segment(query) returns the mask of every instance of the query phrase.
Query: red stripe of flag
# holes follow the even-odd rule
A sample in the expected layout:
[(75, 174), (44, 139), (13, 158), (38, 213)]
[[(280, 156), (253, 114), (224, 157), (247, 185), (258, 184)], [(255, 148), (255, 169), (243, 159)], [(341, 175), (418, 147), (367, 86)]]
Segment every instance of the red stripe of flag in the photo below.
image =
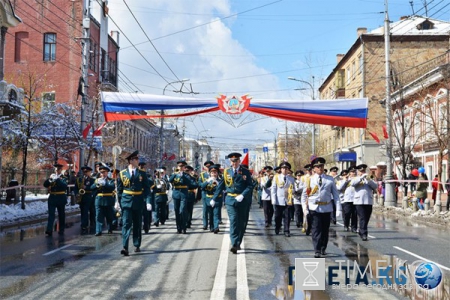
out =
[(85, 128), (82, 133), (83, 139), (86, 139), (90, 129), (92, 126), (90, 122)]

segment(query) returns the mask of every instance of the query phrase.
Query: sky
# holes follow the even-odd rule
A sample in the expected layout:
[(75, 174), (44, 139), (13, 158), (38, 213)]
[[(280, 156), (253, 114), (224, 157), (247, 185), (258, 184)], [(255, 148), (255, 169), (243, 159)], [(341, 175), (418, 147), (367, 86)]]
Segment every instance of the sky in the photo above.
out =
[[(336, 65), (336, 54), (345, 54), (357, 38), (357, 28), (364, 27), (369, 31), (383, 26), (385, 5), (384, 0), (181, 0), (109, 0), (109, 30), (120, 30), (119, 77), (119, 87), (121, 91), (175, 96), (181, 95), (173, 91), (181, 89), (181, 83), (167, 84), (189, 78), (182, 91), (187, 92), (194, 91), (195, 95), (184, 94), (187, 97), (214, 98), (220, 94), (241, 96), (247, 94), (254, 98), (311, 100), (314, 93), (317, 99), (317, 90)], [(260, 144), (273, 141), (274, 134), (285, 131), (285, 121), (267, 118), (254, 121), (254, 115), (248, 116), (246, 120), (234, 120), (234, 126), (212, 115), (204, 115), (185, 119), (185, 135), (191, 138), (206, 137), (213, 148), (219, 148), (225, 151), (240, 151), (248, 145), (256, 143)], [(395, 21), (410, 14), (423, 15), (450, 22), (450, 0), (427, 0), (427, 9), (424, 9), (425, 0), (413, 0), (413, 9), (409, 0), (390, 0), (388, 4), (390, 21)], [(310, 85), (287, 79), (293, 77), (310, 83)], [(99, 10), (95, 2), (101, 0), (92, 0), (94, 13)], [(184, 124), (179, 120), (177, 124), (179, 130)], [(294, 125), (289, 123), (288, 128)]]

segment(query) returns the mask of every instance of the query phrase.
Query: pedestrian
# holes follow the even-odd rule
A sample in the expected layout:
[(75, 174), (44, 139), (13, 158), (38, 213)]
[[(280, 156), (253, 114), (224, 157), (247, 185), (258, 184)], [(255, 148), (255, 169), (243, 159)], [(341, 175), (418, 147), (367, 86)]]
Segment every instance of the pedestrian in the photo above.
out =
[[(92, 186), (95, 180), (91, 175), (92, 173), (92, 168), (88, 166), (83, 166), (81, 169), (83, 174), (76, 179), (74, 191), (76, 199), (76, 201), (79, 205), (81, 213), (81, 233), (84, 234), (88, 233), (88, 229), (90, 226), (92, 228), (96, 225), (90, 224), (90, 220), (95, 219), (95, 209), (93, 212), (91, 208), (94, 204), (94, 196)], [(93, 213), (94, 217), (91, 216)]]
[(446, 208), (447, 212), (449, 211), (450, 203), (450, 178), (448, 178), (445, 185), (446, 187), (447, 193), (447, 197)]
[(295, 173), (294, 194), (294, 202), (293, 200), (294, 208), (294, 219), (296, 223), (296, 227), (298, 228), (302, 227), (304, 216), (304, 214), (301, 202), (301, 197), (303, 190), (305, 186), (303, 181), (301, 179), (304, 174), (304, 172), (298, 169)]
[(423, 210), (424, 208), (424, 202), (428, 195), (428, 188), (429, 184), (427, 176), (423, 167), (422, 166), (419, 170), (418, 183), (416, 193), (417, 204), (419, 208), (419, 209)]
[(314, 169), (315, 174), (309, 177), (302, 195), (302, 200), (308, 207), (309, 213), (311, 216), (311, 229), (313, 245), (315, 253), (314, 257), (319, 258), (323, 255), (327, 254), (326, 250), (328, 242), (329, 230), (331, 219), (331, 214), (333, 210), (332, 201), (333, 198), (336, 202), (336, 217), (340, 217), (341, 213), (341, 205), (339, 199), (339, 195), (333, 177), (327, 175), (323, 172), (326, 161), (323, 157), (316, 157), (311, 163)]
[(62, 171), (63, 165), (56, 163), (54, 166), (54, 173), (44, 182), (43, 186), (48, 188), (49, 197), (48, 198), (48, 218), (47, 227), (45, 232), (46, 236), (52, 236), (53, 228), (55, 217), (55, 210), (59, 211), (58, 212), (58, 216), (59, 226), (58, 234), (63, 235), (65, 228), (65, 208), (67, 201), (67, 178), (63, 176)]
[(113, 227), (113, 218), (114, 220), (113, 208), (115, 201), (114, 195), (115, 185), (114, 180), (108, 177), (108, 173), (110, 172), (110, 168), (104, 165), (99, 167), (100, 177), (94, 180), (90, 188), (92, 190), (96, 192), (95, 202), (96, 212), (96, 229), (95, 236), (101, 236), (105, 218), (106, 221), (108, 233), (112, 233)]
[(213, 198), (214, 201), (218, 201), (219, 196), (225, 189), (227, 193), (225, 200), (225, 202), (229, 218), (230, 226), (230, 238), (232, 246), (230, 250), (234, 255), (242, 248), (240, 246), (242, 242), (244, 229), (245, 229), (245, 219), (247, 211), (247, 204), (242, 202), (246, 196), (252, 193), (253, 187), (253, 183), (250, 172), (246, 169), (240, 166), (240, 160), (241, 154), (235, 152), (229, 154), (228, 157), (231, 163), (231, 167), (224, 170), (224, 180), (220, 182)]
[(223, 198), (222, 193), (213, 201), (214, 195), (221, 181), (219, 176), (220, 172), (220, 165), (210, 165), (208, 169), (209, 169), (209, 174), (207, 179), (201, 183), (199, 187), (205, 194), (207, 201), (206, 207), (208, 216), (207, 216), (209, 227), (210, 232), (214, 232), (216, 235), (219, 231), (219, 212), (222, 206), (221, 205)]
[(353, 186), (351, 186), (351, 181), (356, 175), (356, 168), (353, 166), (347, 170), (343, 170), (340, 175), (341, 179), (338, 184), (337, 188), (340, 193), (340, 197), (343, 214), (344, 231), (350, 231), (350, 227), (352, 232), (356, 233), (358, 225), (357, 224), (357, 218), (356, 209), (353, 202), (354, 198), (355, 190)]
[(371, 216), (373, 205), (373, 193), (377, 191), (378, 186), (376, 182), (369, 178), (366, 172), (367, 166), (366, 164), (361, 164), (356, 166), (357, 176), (351, 180), (351, 185), (355, 190), (354, 199), (353, 204), (355, 205), (356, 211), (359, 221), (359, 235), (363, 241), (367, 241), (368, 237), (368, 231), (367, 227)]
[[(148, 211), (145, 209), (143, 209), (142, 212), (143, 225), (143, 229), (146, 234), (148, 234), (151, 227), (152, 219), (153, 221), (152, 211)], [(143, 160), (139, 160), (138, 167), (139, 170), (146, 174), (147, 179), (148, 177), (150, 187), (154, 186), (153, 185), (153, 180), (151, 180), (147, 174), (145, 167), (147, 163)], [(152, 209), (154, 209), (155, 206), (154, 201), (154, 195), (152, 194), (150, 198)], [(152, 193), (151, 189), (150, 192)]]
[(117, 192), (120, 200), (120, 204), (122, 211), (122, 220), (123, 224), (122, 231), (122, 242), (123, 248), (120, 253), (125, 256), (129, 256), (128, 248), (131, 231), (133, 231), (133, 244), (135, 247), (135, 252), (141, 252), (140, 248), (142, 236), (142, 210), (152, 211), (151, 200), (150, 183), (146, 173), (138, 168), (139, 159), (138, 155), (139, 151), (135, 151), (126, 157), (128, 164), (127, 168), (120, 172), (117, 182)]
[[(206, 196), (206, 191), (202, 189), (201, 188), (200, 194), (201, 192), (202, 206), (202, 218), (203, 230), (207, 230), (208, 228), (208, 224), (211, 224), (212, 219), (211, 221), (209, 218), (210, 214), (207, 211), (210, 206), (208, 202), (210, 201)], [(209, 168), (210, 166), (214, 165), (213, 161), (207, 160), (204, 164), (205, 171), (201, 172), (198, 179), (198, 186), (201, 187), (204, 182), (209, 179), (209, 173), (210, 175)]]
[(442, 188), (439, 183), (439, 179), (437, 174), (436, 174), (432, 182), (432, 200), (434, 201), (434, 205), (436, 202), (437, 192), (440, 187), (442, 192)]
[(155, 201), (154, 199), (155, 207), (152, 207), (155, 213), (154, 225), (158, 228), (160, 224), (164, 225), (166, 221), (166, 206), (168, 201), (168, 197), (167, 192), (169, 188), (169, 183), (163, 174), (164, 174), (164, 170), (162, 168), (158, 168), (154, 174), (154, 183), (152, 187), (153, 194), (154, 194)]
[(282, 162), (279, 166), (281, 170), (281, 174), (276, 174), (273, 179), (273, 182), (271, 186), (271, 201), (274, 206), (275, 216), (275, 234), (279, 234), (281, 227), (282, 219), (283, 221), (283, 229), (285, 237), (290, 237), (290, 225), (291, 217), (289, 213), (289, 207), (293, 206), (293, 199), (295, 179), (291, 176), (288, 173), (291, 168), (290, 162)]
[(174, 173), (170, 175), (169, 182), (173, 184), (173, 189), (172, 196), (174, 205), (175, 215), (176, 221), (177, 233), (182, 234), (180, 233), (186, 234), (186, 226), (188, 218), (187, 204), (188, 190), (197, 188), (197, 182), (193, 181), (192, 177), (188, 173), (188, 172), (185, 168), (188, 164), (184, 161), (177, 161), (177, 168)]
[(265, 225), (266, 229), (272, 225), (272, 222), (274, 211), (273, 205), (271, 201), (271, 193), (270, 189), (272, 184), (272, 182), (274, 175), (272, 174), (273, 168), (270, 166), (265, 166), (264, 169), (265, 173), (260, 182), (261, 192), (261, 199), (264, 213)]

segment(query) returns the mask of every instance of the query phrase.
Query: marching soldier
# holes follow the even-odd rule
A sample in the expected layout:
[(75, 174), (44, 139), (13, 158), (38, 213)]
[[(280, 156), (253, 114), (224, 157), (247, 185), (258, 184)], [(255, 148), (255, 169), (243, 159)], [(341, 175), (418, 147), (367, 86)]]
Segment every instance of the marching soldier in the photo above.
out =
[(178, 171), (173, 173), (170, 177), (169, 181), (173, 186), (172, 198), (173, 198), (175, 214), (177, 230), (179, 234), (181, 233), (186, 234), (186, 226), (188, 217), (187, 214), (187, 205), (188, 189), (194, 189), (198, 186), (185, 171), (185, 166), (187, 165), (185, 161), (177, 161)]
[(267, 228), (272, 225), (272, 220), (274, 212), (273, 203), (272, 205), (271, 198), (271, 193), (270, 189), (272, 185), (272, 181), (274, 176), (272, 173), (273, 169), (271, 166), (267, 166), (265, 167), (264, 168), (265, 174), (261, 179), (260, 183), (261, 191), (261, 199), (264, 213), (265, 221), (265, 227)]
[[(143, 215), (143, 228), (146, 235), (149, 231), (151, 227), (152, 219), (152, 211), (148, 211), (145, 209), (142, 211)], [(142, 160), (140, 161), (139, 162), (138, 167), (140, 171), (144, 172), (149, 180), (150, 187), (154, 186), (153, 185), (153, 181), (149, 178), (145, 169), (146, 163)], [(150, 197), (151, 205), (153, 209), (155, 206), (154, 202), (154, 197)], [(152, 190), (149, 191), (152, 193)]]
[(275, 214), (275, 233), (278, 235), (280, 231), (282, 218), (284, 220), (283, 224), (284, 226), (284, 234), (286, 237), (290, 237), (290, 224), (291, 218), (289, 212), (289, 207), (293, 205), (293, 201), (294, 185), (295, 179), (287, 173), (291, 167), (290, 163), (286, 162), (282, 162), (280, 165), (281, 174), (276, 174), (273, 179), (273, 182), (271, 186), (271, 201), (274, 206)]
[[(122, 240), (123, 248), (120, 253), (125, 256), (129, 256), (128, 246), (131, 229), (133, 229), (133, 245), (136, 247), (134, 252), (141, 252), (140, 248), (142, 235), (142, 211), (145, 207), (148, 211), (152, 211), (150, 196), (151, 198), (150, 183), (146, 173), (138, 169), (139, 158), (138, 156), (139, 152), (135, 151), (126, 158), (129, 164), (128, 167), (120, 172), (117, 182), (117, 190), (120, 201), (120, 205), (122, 210), (122, 220), (123, 224), (122, 231)], [(118, 204), (116, 202), (116, 210)]]
[[(192, 222), (192, 218), (194, 205), (196, 198), (196, 191), (197, 183), (195, 187), (196, 188), (192, 187), (188, 189), (187, 204), (187, 213), (186, 228), (191, 228)], [(187, 175), (189, 176), (191, 181), (197, 182), (198, 179), (194, 177), (194, 168), (191, 166), (185, 166), (185, 170), (187, 171)]]
[[(302, 191), (302, 198), (301, 198), (303, 213), (304, 214), (302, 232), (306, 234), (307, 236), (310, 235), (311, 229), (311, 216), (309, 213), (308, 205), (306, 203), (303, 198), (304, 193)], [(301, 180), (305, 190), (307, 182), (309, 182), (309, 178), (313, 175), (312, 166), (311, 164), (308, 164), (304, 166), (305, 171), (305, 175), (301, 177)]]
[(355, 191), (353, 186), (351, 186), (351, 180), (355, 177), (356, 173), (355, 167), (351, 167), (347, 170), (343, 170), (340, 175), (342, 179), (339, 182), (337, 187), (340, 194), (340, 200), (342, 205), (344, 226), (344, 231), (349, 231), (351, 225), (351, 231), (357, 233), (357, 219), (356, 210), (353, 203), (354, 195)]
[(201, 183), (199, 187), (205, 192), (205, 196), (207, 200), (207, 211), (209, 223), (209, 227), (210, 231), (216, 234), (219, 232), (219, 213), (222, 205), (221, 204), (223, 199), (222, 194), (215, 200), (213, 200), (214, 195), (217, 188), (222, 179), (219, 178), (220, 170), (220, 165), (211, 165), (209, 168), (209, 174), (208, 179)]
[(354, 204), (359, 221), (359, 234), (362, 240), (367, 242), (367, 238), (368, 232), (367, 228), (371, 215), (372, 211), (373, 199), (373, 193), (377, 191), (377, 183), (368, 177), (366, 171), (367, 165), (361, 164), (357, 166), (356, 165), (357, 175), (351, 182), (351, 186), (353, 186), (355, 190), (354, 199), (353, 204)]
[(96, 190), (95, 204), (96, 210), (96, 231), (95, 236), (101, 236), (102, 234), (103, 223), (105, 218), (106, 218), (108, 230), (108, 233), (112, 233), (113, 220), (114, 216), (113, 213), (113, 209), (115, 201), (114, 195), (115, 185), (114, 180), (108, 177), (108, 173), (110, 172), (110, 168), (106, 166), (99, 166), (100, 177), (95, 180), (91, 187), (92, 190)]
[(225, 189), (227, 193), (225, 200), (230, 223), (230, 238), (232, 246), (230, 250), (234, 255), (241, 249), (240, 245), (242, 241), (245, 223), (245, 219), (247, 206), (243, 201), (246, 196), (252, 193), (253, 188), (253, 184), (250, 172), (246, 169), (240, 166), (240, 157), (243, 156), (239, 153), (230, 153), (228, 156), (231, 162), (231, 167), (224, 170), (224, 180), (220, 182), (212, 200), (219, 201), (219, 197)]
[(296, 178), (294, 184), (294, 202), (293, 200), (294, 208), (294, 212), (295, 220), (297, 228), (301, 227), (303, 223), (303, 219), (304, 215), (302, 206), (301, 201), (301, 195), (303, 191), (304, 187), (304, 183), (301, 179), (304, 174), (304, 172), (300, 170), (299, 170), (295, 172), (295, 176)]
[[(333, 177), (335, 184), (337, 184), (340, 179), (339, 175), (338, 174), (339, 168), (335, 166), (331, 168), (330, 169), (330, 176)], [(333, 211), (331, 215), (331, 222), (334, 224), (336, 224), (336, 206), (335, 201), (332, 201), (333, 209)], [(326, 171), (325, 174), (327, 173)]]
[(95, 169), (93, 174), (92, 175), (93, 178), (95, 179), (100, 177), (100, 173), (99, 169), (103, 164), (100, 162), (95, 162), (94, 165), (94, 169)]
[(88, 233), (88, 227), (94, 228), (94, 223), (89, 224), (89, 220), (95, 219), (95, 210), (91, 210), (94, 205), (93, 189), (91, 188), (95, 180), (91, 175), (92, 169), (88, 166), (83, 166), (81, 169), (84, 174), (76, 179), (74, 193), (75, 191), (76, 202), (79, 204), (81, 213), (81, 233), (83, 234)]
[(153, 192), (155, 196), (155, 205), (154, 209), (155, 213), (155, 220), (154, 225), (158, 228), (159, 224), (164, 225), (166, 220), (166, 207), (168, 200), (167, 192), (169, 188), (169, 184), (167, 180), (164, 175), (164, 170), (160, 167), (155, 173), (153, 188)]
[(341, 205), (339, 201), (339, 195), (336, 186), (332, 177), (324, 174), (323, 170), (325, 162), (325, 159), (321, 157), (316, 157), (311, 163), (314, 169), (315, 174), (309, 177), (302, 195), (302, 202), (305, 202), (308, 206), (310, 216), (311, 214), (312, 226), (312, 238), (315, 254), (314, 258), (318, 258), (322, 255), (327, 255), (326, 250), (328, 242), (329, 230), (331, 219), (331, 215), (333, 208), (331, 203), (332, 199), (336, 199), (337, 216), (340, 216), (341, 212)]
[(46, 236), (52, 236), (54, 220), (55, 220), (55, 208), (58, 211), (59, 229), (58, 233), (61, 235), (64, 234), (65, 224), (65, 208), (67, 201), (67, 178), (63, 177), (62, 172), (62, 165), (58, 163), (54, 165), (55, 171), (44, 183), (43, 186), (47, 188), (49, 193), (48, 204), (48, 211), (49, 215), (48, 217), (47, 228), (45, 232)]
[[(250, 193), (245, 196), (244, 202), (246, 206), (246, 212), (245, 216), (244, 229), (242, 233), (242, 236), (240, 240), (242, 240), (242, 239), (247, 227), (249, 216), (252, 202), (254, 189), (256, 186), (257, 182), (252, 178), (252, 181), (253, 187)], [(252, 174), (249, 169), (249, 166), (245, 164), (241, 164), (241, 167), (244, 168), (250, 172), (250, 174)]]
[[(207, 230), (208, 226), (208, 222), (210, 225), (213, 221), (207, 218), (211, 215), (206, 211), (210, 211), (208, 207), (211, 207), (208, 202), (210, 202), (206, 196), (206, 191), (202, 188), (201, 192), (202, 198), (202, 212), (203, 230)], [(198, 182), (199, 187), (201, 187), (205, 181), (209, 179), (209, 167), (215, 164), (211, 161), (206, 161), (204, 164), (206, 171), (201, 172), (199, 177)]]

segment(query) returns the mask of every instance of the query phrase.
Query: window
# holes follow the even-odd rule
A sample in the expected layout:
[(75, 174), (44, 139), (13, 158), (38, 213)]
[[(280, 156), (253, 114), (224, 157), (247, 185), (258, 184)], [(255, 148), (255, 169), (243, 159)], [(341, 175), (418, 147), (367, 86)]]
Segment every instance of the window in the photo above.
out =
[(29, 35), (28, 32), (16, 32), (15, 37), (15, 51), (14, 56), (15, 54), (14, 60), (15, 62), (22, 63), (27, 61), (28, 51), (27, 42), (28, 44), (28, 39)]
[(42, 110), (48, 110), (54, 106), (55, 104), (55, 92), (48, 92), (42, 94)]
[(416, 113), (414, 117), (414, 141), (417, 142), (421, 137), (421, 129), (420, 131), (421, 122), (420, 124), (421, 121), (419, 113)]
[(44, 61), (55, 61), (56, 59), (56, 34), (54, 33), (45, 33), (44, 36)]

